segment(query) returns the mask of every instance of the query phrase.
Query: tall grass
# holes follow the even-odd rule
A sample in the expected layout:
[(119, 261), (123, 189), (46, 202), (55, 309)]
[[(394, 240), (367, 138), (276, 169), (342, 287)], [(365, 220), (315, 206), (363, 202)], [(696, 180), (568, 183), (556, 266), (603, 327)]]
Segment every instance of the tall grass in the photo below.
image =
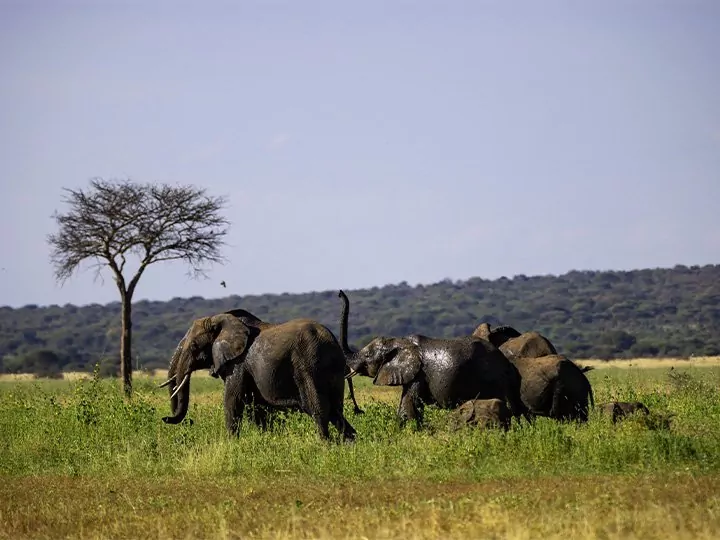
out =
[(137, 378), (133, 400), (124, 400), (116, 380), (38, 381), (0, 382), (0, 538), (556, 538), (718, 538), (720, 524), (720, 368), (663, 369), (605, 368), (590, 372), (597, 403), (609, 400), (642, 400), (656, 415), (675, 414), (669, 428), (651, 418), (633, 417), (616, 425), (594, 412), (586, 425), (562, 424), (541, 417), (534, 425), (516, 421), (509, 432), (451, 428), (450, 412), (428, 407), (426, 429), (399, 428), (395, 418), (399, 389), (372, 386), (367, 379), (355, 378), (357, 398), (367, 414), (355, 417), (348, 406), (345, 413), (359, 433), (354, 444), (321, 441), (310, 418), (301, 414), (278, 414), (268, 432), (261, 432), (250, 422), (243, 423), (239, 438), (228, 437), (224, 427), (220, 382), (206, 377), (192, 378), (190, 418), (195, 422), (171, 426), (161, 422), (169, 407), (167, 391), (155, 389), (155, 381)]
[(168, 412), (167, 392), (156, 389), (152, 381), (137, 381), (132, 401), (125, 401), (115, 381), (93, 378), (89, 380), (0, 383), (0, 474), (14, 476), (53, 474), (75, 476), (173, 476), (189, 474), (224, 477), (228, 475), (259, 478), (277, 474), (298, 478), (345, 480), (379, 480), (404, 479), (442, 481), (550, 475), (622, 473), (671, 470), (716, 471), (720, 465), (720, 370), (711, 367), (643, 374), (632, 372), (615, 373), (591, 372), (597, 403), (611, 399), (643, 402), (653, 411), (675, 414), (669, 429), (657, 429), (644, 418), (631, 418), (614, 426), (608, 419), (593, 412), (587, 425), (563, 424), (541, 417), (532, 425), (516, 421), (509, 432), (462, 429), (454, 432), (449, 426), (449, 412), (431, 407), (426, 412), (427, 428), (417, 431), (411, 427), (399, 428), (395, 419), (396, 395), (375, 393), (376, 388), (361, 380), (357, 395), (367, 414), (356, 417), (348, 406), (345, 413), (359, 433), (355, 444), (321, 442), (309, 416), (297, 413), (278, 414), (267, 432), (262, 432), (250, 422), (243, 422), (239, 438), (230, 438), (225, 431), (219, 382), (206, 379), (192, 380), (190, 417), (194, 424), (165, 425), (160, 418)]

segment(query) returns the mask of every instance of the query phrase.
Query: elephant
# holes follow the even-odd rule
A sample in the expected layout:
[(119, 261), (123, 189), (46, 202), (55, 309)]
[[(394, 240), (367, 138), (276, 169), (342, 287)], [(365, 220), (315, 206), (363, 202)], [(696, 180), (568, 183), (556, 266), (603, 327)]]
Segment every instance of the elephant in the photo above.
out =
[(245, 310), (234, 311), (196, 319), (178, 345), (170, 361), (169, 380), (160, 386), (169, 385), (172, 416), (163, 417), (164, 423), (177, 424), (184, 419), (188, 411), (190, 378), (193, 371), (210, 368), (212, 376), (221, 378), (224, 383), (224, 404), (226, 429), (230, 435), (237, 435), (245, 405), (254, 404), (260, 409), (255, 422), (264, 427), (266, 412), (279, 409), (299, 410), (308, 414), (314, 419), (321, 439), (329, 439), (328, 423), (332, 423), (346, 440), (355, 440), (355, 431), (343, 414), (345, 356), (336, 338), (329, 329), (312, 319), (295, 319), (279, 324), (266, 323)]
[(475, 337), (485, 339), (497, 346), (511, 338), (518, 337), (522, 334), (510, 325), (503, 325), (492, 328), (490, 324), (486, 322), (484, 322), (477, 327), (472, 334)]
[(593, 369), (592, 367), (580, 367), (566, 357), (559, 355), (552, 343), (543, 335), (534, 331), (521, 333), (511, 326), (504, 325), (492, 329), (489, 323), (481, 323), (471, 335), (489, 340), (516, 366), (521, 376), (521, 395), (524, 403), (533, 414), (560, 419), (578, 419), (586, 422), (588, 413), (588, 400), (593, 403), (592, 389), (584, 373)]
[(559, 420), (577, 420), (585, 423), (588, 418), (588, 404), (594, 407), (594, 399), (591, 385), (581, 368), (569, 359), (561, 355), (547, 355), (537, 358), (519, 356), (510, 358), (521, 377), (520, 392), (523, 403), (533, 415), (550, 417)]
[[(243, 309), (237, 309), (224, 312), (230, 314), (242, 320), (245, 325), (257, 328), (258, 330), (270, 328), (276, 325), (276, 323), (271, 323), (261, 320), (249, 312)], [(354, 386), (352, 381), (349, 377), (347, 380), (349, 392), (349, 397), (351, 398), (353, 405), (353, 412), (357, 415), (361, 415), (365, 412), (359, 407), (354, 394)], [(346, 364), (346, 374), (349, 373), (349, 369)]]
[(522, 402), (519, 390), (520, 381), (518, 372), (511, 362), (494, 346), (488, 341), (471, 337), (448, 339), (433, 338), (421, 335), (412, 335), (404, 337), (377, 337), (359, 351), (350, 350), (347, 340), (349, 301), (342, 289), (337, 295), (343, 299), (341, 322), (341, 344), (351, 371), (347, 377), (358, 375), (372, 377), (375, 385), (402, 386), (402, 391), (398, 414), (400, 424), (404, 425), (409, 420), (414, 420), (417, 428), (422, 425), (424, 404), (434, 404), (450, 410), (466, 400), (496, 398), (507, 401), (514, 416), (526, 415), (527, 411)]
[(551, 355), (557, 355), (558, 353), (556, 349), (548, 339), (537, 332), (533, 331), (522, 333), (522, 334), (512, 327), (508, 326), (500, 326), (492, 329), (488, 323), (483, 323), (476, 328), (472, 335), (476, 337), (486, 339), (501, 350), (507, 358), (521, 356), (534, 358)]
[(483, 428), (498, 427), (505, 431), (509, 431), (511, 420), (511, 413), (505, 402), (499, 399), (494, 398), (492, 399), (484, 399), (468, 400), (457, 408), (453, 413), (453, 422), (455, 428), (459, 428), (464, 425), (473, 426), (479, 426)]
[(644, 404), (640, 402), (620, 402), (615, 401), (599, 405), (598, 408), (601, 414), (610, 414), (614, 425), (619, 420), (628, 415), (639, 412), (647, 416), (651, 413)]

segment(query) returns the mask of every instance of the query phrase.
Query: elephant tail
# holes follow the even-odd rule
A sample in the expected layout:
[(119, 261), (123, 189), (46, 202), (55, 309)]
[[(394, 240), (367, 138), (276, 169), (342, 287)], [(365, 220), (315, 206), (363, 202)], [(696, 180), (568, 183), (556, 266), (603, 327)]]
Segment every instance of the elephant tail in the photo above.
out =
[(590, 407), (594, 408), (595, 405), (594, 400), (594, 396), (591, 383), (590, 382), (585, 374), (595, 368), (591, 366), (580, 366), (576, 364), (574, 365), (579, 369), (582, 374), (582, 378), (584, 379), (586, 388), (586, 392), (589, 399)]
[(338, 295), (343, 301), (343, 305), (340, 324), (340, 340), (342, 349), (346, 356), (351, 356), (353, 352), (350, 348), (348, 342), (348, 330), (349, 308), (349, 300), (346, 294), (341, 290), (339, 290)]

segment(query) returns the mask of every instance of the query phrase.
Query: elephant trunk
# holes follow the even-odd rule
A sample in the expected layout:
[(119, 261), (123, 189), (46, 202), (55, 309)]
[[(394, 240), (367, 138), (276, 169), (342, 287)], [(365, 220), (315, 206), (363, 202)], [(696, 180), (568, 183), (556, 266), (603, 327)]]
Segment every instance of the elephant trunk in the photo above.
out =
[(353, 403), (355, 414), (363, 414), (364, 412), (359, 406), (355, 398), (352, 377), (357, 373), (349, 365), (349, 361), (354, 358), (355, 354), (349, 346), (348, 341), (349, 300), (344, 291), (340, 290), (337, 295), (343, 300), (343, 307), (341, 315), (340, 328), (340, 344), (345, 357), (345, 369), (344, 374), (348, 384), (349, 393)]
[[(165, 423), (176, 424), (182, 421), (187, 413), (189, 401), (189, 383), (190, 371), (187, 367), (187, 351), (185, 351), (185, 343), (190, 331), (182, 338), (172, 356), (168, 372), (169, 379), (170, 405), (172, 416), (162, 418)], [(178, 387), (182, 384), (182, 388)]]
[[(170, 396), (172, 416), (163, 417), (164, 422), (170, 424), (177, 424), (183, 421), (187, 414), (189, 404), (190, 386), (190, 372), (185, 372), (177, 371), (175, 375), (174, 383), (170, 385)], [(180, 375), (181, 373), (186, 373), (181, 379)]]
[(340, 290), (337, 295), (342, 299), (343, 303), (340, 325), (340, 338), (341, 346), (346, 357), (351, 357), (354, 353), (350, 348), (348, 342), (348, 330), (349, 308), (349, 300), (344, 291)]

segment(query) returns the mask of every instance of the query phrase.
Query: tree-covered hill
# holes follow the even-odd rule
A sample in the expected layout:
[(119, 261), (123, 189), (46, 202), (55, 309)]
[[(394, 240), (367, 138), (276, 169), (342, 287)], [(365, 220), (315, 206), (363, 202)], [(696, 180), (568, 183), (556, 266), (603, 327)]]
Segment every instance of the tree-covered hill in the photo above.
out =
[[(410, 286), (405, 283), (360, 290), (346, 290), (351, 302), (350, 339), (355, 346), (362, 346), (375, 335), (401, 335), (412, 333), (449, 337), (469, 334), (481, 321), (513, 325), (521, 331), (535, 329), (547, 335), (562, 352), (576, 358), (614, 358), (618, 357), (720, 355), (720, 265), (625, 271), (573, 271), (560, 276), (518, 276), (493, 280), (477, 278), (455, 282), (447, 280), (431, 285)], [(117, 363), (119, 344), (119, 303), (103, 305), (0, 308), (0, 369), (4, 372), (52, 372), (59, 366), (65, 371), (89, 370), (104, 357), (110, 369)], [(176, 298), (167, 302), (142, 301), (133, 304), (134, 364), (142, 368), (166, 367), (171, 353), (194, 318), (241, 307), (268, 321), (281, 321), (296, 317), (315, 317), (338, 335), (341, 303), (336, 290), (301, 294), (273, 294), (206, 300), (200, 297)]]

